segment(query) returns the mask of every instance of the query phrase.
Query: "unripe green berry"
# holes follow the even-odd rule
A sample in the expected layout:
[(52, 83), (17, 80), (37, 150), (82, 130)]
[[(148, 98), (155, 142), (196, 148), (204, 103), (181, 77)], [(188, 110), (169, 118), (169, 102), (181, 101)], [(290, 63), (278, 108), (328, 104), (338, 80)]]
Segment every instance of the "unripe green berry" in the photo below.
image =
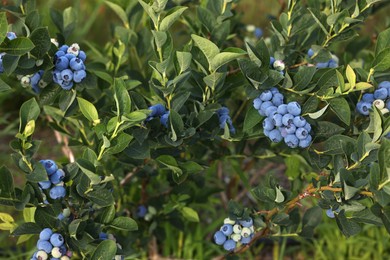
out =
[(251, 232), (250, 228), (244, 227), (241, 232), (241, 236), (244, 237), (248, 237), (250, 236), (252, 232)]
[(242, 228), (242, 226), (238, 224), (237, 224), (233, 226), (233, 232), (237, 234), (241, 234)]
[(386, 106), (385, 105), (384, 101), (380, 99), (376, 99), (373, 103), (373, 105), (374, 105), (379, 109), (381, 110), (382, 109)]
[(236, 242), (240, 241), (241, 240), (241, 236), (242, 235), (238, 234), (235, 233), (231, 235), (231, 239), (235, 241)]
[(233, 225), (236, 223), (235, 221), (230, 219), (231, 218), (225, 218), (224, 220), (224, 224), (228, 224)]

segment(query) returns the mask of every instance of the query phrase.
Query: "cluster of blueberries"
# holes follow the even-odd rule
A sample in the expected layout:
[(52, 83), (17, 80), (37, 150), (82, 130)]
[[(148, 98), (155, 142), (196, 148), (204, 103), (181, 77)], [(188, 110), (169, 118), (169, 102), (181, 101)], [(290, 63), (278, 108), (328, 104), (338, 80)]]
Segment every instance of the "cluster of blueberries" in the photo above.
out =
[(271, 56), (270, 59), (270, 67), (275, 70), (279, 72), (280, 74), (284, 76), (285, 64), (282, 60), (278, 60)]
[(157, 213), (156, 209), (152, 206), (139, 205), (136, 210), (135, 214), (137, 218), (142, 218), (146, 221), (150, 221)]
[(264, 134), (273, 142), (277, 143), (283, 140), (290, 148), (294, 148), (298, 147), (305, 148), (309, 146), (312, 140), (312, 136), (309, 134), (311, 130), (311, 126), (301, 115), (301, 106), (295, 101), (284, 104), (284, 96), (275, 87), (260, 94), (258, 98), (254, 99), (253, 104), (254, 108), (258, 110), (259, 114), (266, 117), (263, 122)]
[(54, 56), (54, 64), (55, 68), (53, 72), (53, 81), (61, 86), (62, 89), (66, 90), (70, 90), (73, 86), (74, 83), (80, 83), (86, 76), (85, 66), (84, 64), (86, 57), (85, 51), (80, 50), (79, 44), (75, 43), (70, 46), (64, 45), (61, 46)]
[(62, 235), (58, 233), (54, 233), (50, 228), (44, 228), (39, 235), (39, 239), (37, 242), (37, 251), (33, 255), (30, 260), (44, 260), (48, 259), (55, 260), (69, 260), (72, 256), (72, 252), (67, 249), (64, 239)]
[(149, 121), (155, 118), (160, 118), (160, 123), (167, 128), (168, 128), (168, 123), (170, 111), (165, 108), (166, 107), (161, 104), (158, 104), (151, 106), (147, 109), (151, 110), (151, 112), (148, 116), (145, 121)]
[(48, 84), (42, 80), (42, 76), (43, 76), (44, 72), (43, 70), (39, 70), (39, 71), (31, 75), (27, 75), (20, 78), (22, 86), (26, 87), (31, 86), (34, 92), (36, 93), (40, 93), (42, 87), (43, 88)]
[[(65, 176), (65, 172), (61, 169), (59, 169), (56, 163), (52, 160), (40, 160), (40, 163), (44, 166), (49, 178), (49, 180), (39, 182), (39, 185), (42, 190), (45, 190), (50, 189), (49, 194), (50, 198), (53, 199), (59, 199), (65, 197), (66, 193), (66, 189), (65, 189), (63, 180)], [(48, 203), (46, 199), (44, 203)]]
[(228, 124), (229, 129), (230, 133), (235, 134), (236, 131), (233, 125), (232, 119), (231, 118), (229, 114), (229, 109), (225, 107), (221, 107), (221, 108), (217, 110), (217, 114), (219, 118), (219, 122), (221, 130), (222, 129), (224, 129), (226, 124)]
[(232, 251), (240, 244), (244, 245), (249, 244), (254, 235), (254, 230), (253, 221), (250, 217), (248, 220), (242, 220), (238, 221), (232, 220), (229, 218), (224, 219), (224, 224), (214, 235), (214, 242), (218, 245), (223, 245), (224, 249), (228, 251)]
[(388, 113), (390, 109), (390, 81), (384, 81), (379, 84), (377, 89), (372, 93), (367, 93), (363, 94), (362, 99), (357, 103), (356, 110), (361, 114), (366, 116), (369, 115), (369, 111), (372, 107), (372, 105), (374, 105), (384, 114)]
[[(322, 62), (316, 63), (316, 68), (320, 69), (325, 68), (337, 68), (339, 65), (339, 60), (337, 56), (333, 54), (332, 53), (332, 57), (329, 61), (325, 62)], [(314, 55), (314, 51), (311, 49), (309, 49), (307, 55), (308, 53), (308, 57), (310, 58)]]
[[(0, 53), (0, 73), (3, 73), (4, 72), (3, 61), (2, 59), (3, 57), (6, 53), (2, 52), (4, 53)], [(12, 40), (18, 37), (16, 35), (14, 32), (7, 32), (6, 37), (10, 40)]]

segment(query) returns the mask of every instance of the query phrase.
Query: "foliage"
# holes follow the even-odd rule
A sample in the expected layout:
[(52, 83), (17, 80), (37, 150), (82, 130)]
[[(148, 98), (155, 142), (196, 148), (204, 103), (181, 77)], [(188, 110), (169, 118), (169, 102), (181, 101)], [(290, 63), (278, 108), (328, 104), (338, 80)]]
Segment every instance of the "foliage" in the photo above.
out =
[[(118, 17), (118, 23), (112, 25), (112, 39), (103, 46), (78, 38), (77, 11), (72, 6), (63, 10), (50, 9), (51, 22), (44, 21), (33, 0), (27, 0), (3, 7), (0, 16), (0, 48), (3, 71), (0, 80), (0, 92), (6, 97), (24, 96), (25, 100), (19, 109), (18, 130), (10, 144), (13, 152), (10, 156), (17, 168), (11, 172), (5, 165), (0, 168), (0, 204), (23, 213), (24, 223), (5, 213), (0, 213), (0, 228), (19, 238), (19, 244), (34, 239), (45, 227), (63, 235), (68, 249), (74, 252), (72, 258), (100, 259), (150, 257), (155, 254), (167, 256), (179, 252), (177, 257), (205, 259), (222, 252), (218, 249), (205, 251), (200, 222), (207, 222), (209, 238), (224, 222), (242, 228), (244, 221), (251, 219), (250, 242), (240, 236), (225, 235), (239, 243), (223, 247), (232, 253), (243, 253), (261, 238), (274, 236), (312, 238), (325, 210), (333, 217), (343, 235), (349, 237), (357, 234), (367, 225), (383, 226), (390, 233), (389, 142), (390, 120), (383, 104), (367, 107), (369, 117), (361, 116), (358, 105), (363, 93), (373, 92), (382, 102), (390, 96), (388, 85), (390, 78), (389, 29), (380, 32), (374, 44), (357, 34), (359, 27), (383, 1), (359, 0), (288, 1), (278, 18), (270, 22), (270, 37), (263, 38), (257, 29), (251, 39), (236, 13), (239, 0), (222, 0), (176, 1), (160, 0), (104, 1), (105, 5)], [(289, 145), (290, 141), (271, 143), (266, 127), (281, 103), (295, 106), (287, 113), (304, 117), (308, 138), (303, 145)], [(51, 166), (40, 160), (49, 156), (40, 152), (49, 142), (35, 137), (49, 126), (60, 143), (50, 149), (64, 151), (65, 159), (51, 157), (65, 173), (58, 181), (52, 179)], [(272, 173), (255, 186), (246, 166), (256, 164), (263, 168), (267, 162), (285, 165), (285, 176), (289, 185), (281, 183)], [(241, 189), (247, 190), (251, 203), (246, 207), (237, 201), (239, 190), (225, 188), (218, 179), (224, 166), (238, 175)], [(215, 195), (225, 189), (231, 194), (226, 215), (219, 219), (208, 219), (202, 215), (223, 204)], [(282, 94), (282, 102), (272, 110), (259, 107), (256, 100), (269, 101), (264, 95), (274, 89)], [(307, 197), (315, 197), (317, 202), (301, 211), (296, 207)], [(45, 182), (53, 189), (61, 186), (67, 190), (58, 196), (45, 192)], [(331, 51), (341, 46), (346, 53), (338, 57)], [(16, 183), (13, 177), (23, 175), (25, 183)], [(191, 243), (197, 243), (192, 250), (182, 248)], [(177, 233), (179, 244), (170, 237)], [(292, 121), (283, 124), (289, 128)], [(388, 95), (378, 96), (380, 91)]]

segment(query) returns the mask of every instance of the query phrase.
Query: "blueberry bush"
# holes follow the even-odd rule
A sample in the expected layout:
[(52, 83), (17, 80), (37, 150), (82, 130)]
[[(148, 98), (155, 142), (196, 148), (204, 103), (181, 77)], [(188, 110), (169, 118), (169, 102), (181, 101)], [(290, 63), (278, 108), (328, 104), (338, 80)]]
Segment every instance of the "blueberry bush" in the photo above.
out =
[[(279, 14), (263, 29), (241, 22), (240, 0), (162, 0), (98, 1), (111, 12), (109, 40), (103, 44), (86, 39), (91, 25), (98, 16), (99, 9), (89, 15), (78, 12), (75, 6), (47, 9), (38, 6), (35, 0), (3, 1), (0, 14), (0, 105), (12, 100), (17, 106), (17, 114), (3, 119), (14, 137), (9, 141), (12, 152), (0, 168), (0, 229), (8, 233), (25, 253), (22, 259), (151, 259), (157, 256), (201, 259), (222, 258), (257, 252), (261, 239), (269, 237), (299, 237), (310, 241), (325, 214), (335, 222), (345, 237), (356, 235), (367, 225), (383, 226), (390, 233), (390, 69), (390, 29), (382, 28), (374, 38), (359, 34), (368, 18), (389, 4), (386, 0), (284, 0)], [(256, 172), (259, 168), (267, 172), (259, 182)], [(12, 250), (0, 251), (3, 256), (12, 257)], [(83, 15), (92, 21), (80, 26)]]

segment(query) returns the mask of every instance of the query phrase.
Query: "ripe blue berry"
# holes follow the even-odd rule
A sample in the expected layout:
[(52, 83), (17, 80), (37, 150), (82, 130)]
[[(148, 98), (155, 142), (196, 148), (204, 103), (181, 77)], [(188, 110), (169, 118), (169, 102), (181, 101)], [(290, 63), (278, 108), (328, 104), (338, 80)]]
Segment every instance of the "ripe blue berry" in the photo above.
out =
[(263, 101), (270, 101), (272, 99), (273, 95), (271, 91), (269, 90), (264, 91), (262, 94), (261, 92), (260, 99)]
[(310, 135), (308, 135), (305, 139), (301, 140), (299, 140), (299, 147), (304, 148), (308, 147), (310, 144), (312, 140), (312, 136)]
[(270, 66), (272, 67), (275, 61), (275, 58), (271, 56), (270, 59)]
[(287, 134), (294, 134), (296, 130), (296, 128), (294, 124), (290, 124), (286, 126), (285, 125), (285, 130)]
[(301, 140), (306, 139), (306, 137), (307, 137), (309, 133), (308, 132), (305, 128), (300, 127), (300, 128), (297, 129), (295, 135), (296, 133), (297, 138)]
[(386, 88), (380, 88), (374, 91), (374, 98), (376, 99), (380, 99), (385, 100), (387, 98), (388, 94), (388, 92)]
[(283, 116), (280, 114), (277, 113), (272, 116), (273, 124), (277, 127), (279, 127), (283, 125), (282, 120)]
[(45, 240), (49, 240), (51, 236), (53, 233), (51, 229), (49, 228), (45, 228), (40, 232), (39, 237), (39, 239), (44, 241)]
[(86, 53), (84, 51), (80, 50), (78, 56), (76, 57), (80, 58), (84, 63), (86, 59)]
[(13, 32), (7, 32), (6, 37), (10, 40), (16, 39), (17, 37), (15, 33)]
[(69, 65), (71, 69), (75, 71), (80, 70), (84, 70), (85, 68), (83, 61), (79, 58), (74, 58), (70, 60)]
[(284, 139), (285, 143), (291, 148), (295, 148), (297, 147), (299, 143), (299, 139), (297, 138), (295, 134), (288, 134)]
[(337, 68), (338, 66), (338, 62), (336, 60), (332, 59), (328, 62), (328, 67), (331, 68)]
[(274, 127), (273, 120), (271, 118), (267, 117), (268, 118), (265, 118), (263, 122), (263, 126), (264, 130), (269, 130), (269, 131), (273, 129), (274, 129), (275, 125)]
[(68, 45), (62, 45), (59, 49), (59, 50), (65, 52), (63, 53), (67, 53), (67, 51), (69, 47)]
[(158, 104), (151, 106), (147, 109), (151, 110), (151, 114), (150, 112), (149, 117), (153, 117), (162, 116), (166, 111), (165, 107), (161, 104)]
[(58, 58), (64, 56), (65, 56), (66, 53), (60, 50), (59, 50), (55, 53), (54, 58), (54, 59), (56, 62)]
[(40, 160), (40, 162), (45, 168), (48, 175), (50, 175), (54, 173), (58, 170), (58, 166), (56, 164), (53, 160)]
[(284, 116), (283, 114), (282, 121), (283, 125), (287, 126), (293, 123), (294, 116), (291, 114), (285, 114)]
[(52, 188), (51, 187), (49, 194), (49, 195), (52, 199), (56, 199), (63, 198), (66, 194), (66, 189), (62, 186), (56, 186)]
[(330, 218), (335, 218), (335, 215), (332, 209), (330, 207), (327, 211), (326, 209), (326, 215)]
[(70, 53), (66, 53), (65, 56), (69, 61), (73, 59), (73, 58), (77, 58), (76, 57), (75, 55)]
[(50, 242), (53, 246), (58, 247), (62, 246), (64, 243), (64, 239), (62, 235), (58, 233), (53, 233), (55, 234), (52, 234), (50, 238)]
[(373, 93), (365, 93), (364, 95), (363, 93), (362, 100), (362, 101), (371, 103), (375, 100), (374, 95)]
[(60, 82), (59, 83), (62, 89), (66, 90), (70, 90), (73, 86), (74, 85), (73, 81), (65, 81), (63, 80)]
[(61, 77), (64, 81), (68, 82), (73, 80), (73, 73), (70, 69), (66, 69), (61, 72)]
[(233, 232), (233, 226), (229, 224), (225, 224), (221, 227), (220, 231), (226, 236), (228, 236), (232, 234)]
[(57, 184), (61, 182), (64, 178), (65, 177), (65, 173), (62, 169), (58, 169), (55, 173), (50, 176), (50, 180), (53, 184)]
[(217, 110), (217, 112), (218, 116), (227, 115), (229, 115), (229, 109), (226, 107), (221, 107), (221, 108)]
[(248, 236), (250, 237), (242, 237), (240, 241), (242, 245), (243, 244), (244, 245), (249, 244), (252, 238), (252, 236)]
[(259, 113), (264, 116), (266, 115), (265, 112), (268, 107), (273, 106), (272, 102), (268, 101), (264, 101), (266, 102), (263, 102), (260, 108)]
[(68, 68), (69, 64), (69, 60), (64, 56), (61, 56), (57, 58), (55, 63), (55, 67), (56, 69), (61, 71)]
[(320, 62), (316, 64), (316, 68), (320, 69), (327, 68), (328, 68), (329, 62)]
[(369, 109), (370, 109), (372, 104), (367, 102), (358, 102), (356, 108), (359, 113), (363, 115), (369, 115)]
[(228, 251), (232, 251), (234, 250), (236, 246), (236, 242), (234, 240), (230, 239), (228, 241), (227, 239), (223, 245), (224, 249)]
[(267, 107), (265, 111), (265, 115), (268, 117), (272, 117), (273, 115), (277, 113), (277, 107), (275, 106), (271, 106)]
[(140, 205), (140, 207), (139, 205), (136, 212), (136, 216), (139, 216), (137, 217), (143, 218), (147, 213), (147, 209), (144, 205)]
[(301, 108), (299, 104), (296, 102), (294, 101), (287, 104), (287, 111), (291, 114), (295, 116), (299, 116), (301, 113)]
[(108, 234), (104, 232), (100, 232), (99, 235), (99, 239), (102, 240), (107, 240), (108, 238)]
[(42, 250), (46, 252), (46, 253), (50, 253), (53, 247), (53, 245), (47, 240), (38, 240), (37, 242), (37, 246), (38, 250)]
[(390, 110), (390, 99), (388, 100), (387, 100), (386, 104), (386, 108)]
[(254, 32), (254, 34), (256, 38), (260, 38), (263, 34), (263, 32), (261, 28), (257, 27), (256, 28)]
[(282, 114), (280, 115), (284, 115), (288, 113), (287, 109), (287, 105), (286, 104), (282, 104), (278, 106), (277, 113)]
[(217, 231), (214, 235), (214, 242), (218, 245), (223, 245), (225, 242), (227, 238), (222, 231)]
[(283, 138), (279, 129), (273, 129), (273, 130), (269, 132), (268, 136), (271, 141), (275, 143), (276, 143), (280, 142)]
[(273, 95), (277, 94), (278, 92), (279, 94), (279, 90), (275, 87), (272, 87), (270, 90)]
[(294, 116), (293, 123), (296, 127), (303, 127), (306, 123), (306, 119), (301, 116), (296, 116), (295, 118)]
[(259, 110), (261, 106), (262, 102), (260, 98), (257, 98), (253, 100), (253, 107), (257, 110)]
[(384, 81), (380, 83), (379, 82), (378, 88), (388, 88), (389, 90), (390, 86), (390, 81)]
[(73, 80), (75, 83), (79, 83), (84, 79), (86, 78), (86, 71), (82, 69), (80, 70), (74, 71), (73, 76)]
[(302, 127), (305, 128), (309, 133), (311, 130), (311, 125), (308, 123), (307, 123)]
[(252, 226), (253, 224), (253, 219), (251, 218), (248, 219), (239, 221), (239, 224), (243, 226), (243, 227), (247, 227), (248, 228)]
[(52, 184), (51, 181), (42, 181), (38, 183), (41, 188), (45, 190), (45, 189), (49, 189), (50, 188)]
[(284, 98), (282, 94), (281, 93), (277, 93), (273, 95), (272, 101), (273, 105), (278, 107), (279, 106), (282, 104), (283, 104), (283, 100)]
[(284, 138), (288, 135), (285, 127), (283, 126), (284, 127), (279, 127), (279, 130), (282, 137)]
[(307, 53), (310, 59), (314, 54), (314, 51), (310, 48)]

